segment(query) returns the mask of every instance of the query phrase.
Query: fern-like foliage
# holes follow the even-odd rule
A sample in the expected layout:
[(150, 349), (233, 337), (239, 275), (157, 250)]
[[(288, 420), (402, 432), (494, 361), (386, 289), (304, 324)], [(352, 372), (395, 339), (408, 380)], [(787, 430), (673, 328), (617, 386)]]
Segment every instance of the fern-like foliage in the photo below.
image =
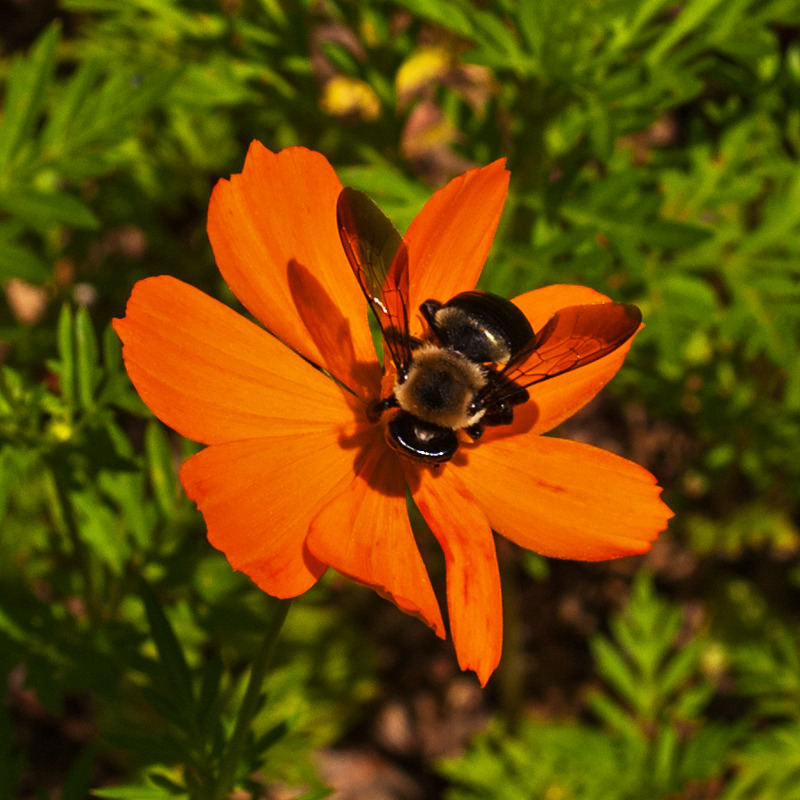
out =
[(743, 725), (704, 722), (702, 715), (714, 691), (703, 671), (703, 653), (711, 644), (706, 635), (685, 636), (681, 608), (659, 597), (648, 574), (641, 574), (637, 579), (626, 611), (611, 621), (611, 636), (597, 635), (591, 643), (600, 677), (606, 686), (591, 693), (587, 701), (603, 726), (572, 722), (524, 722), (518, 735), (511, 737), (498, 724), (480, 738), (463, 758), (441, 764), (441, 772), (454, 782), (447, 800), (506, 798), (577, 800), (635, 800), (665, 798), (681, 792), (689, 785), (716, 782), (729, 765), (732, 752), (744, 733)]
[(800, 645), (797, 634), (780, 622), (772, 621), (764, 625), (759, 638), (750, 640), (733, 649), (731, 664), (738, 692), (752, 701), (751, 716), (754, 733), (736, 756), (736, 773), (722, 796), (725, 800), (790, 800), (800, 797)]

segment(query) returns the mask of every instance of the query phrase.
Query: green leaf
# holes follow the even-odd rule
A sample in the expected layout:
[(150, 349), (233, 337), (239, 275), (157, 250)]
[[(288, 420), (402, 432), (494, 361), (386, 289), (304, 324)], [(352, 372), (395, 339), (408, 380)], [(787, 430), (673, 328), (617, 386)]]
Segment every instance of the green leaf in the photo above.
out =
[(671, 0), (639, 0), (628, 4), (633, 18), (626, 19), (623, 24), (616, 26), (615, 35), (611, 50), (620, 51), (629, 46), (641, 29), (666, 7), (671, 6)]
[(55, 154), (68, 145), (70, 133), (83, 107), (87, 102), (98, 81), (108, 66), (98, 59), (91, 59), (82, 63), (68, 82), (61, 87), (56, 100), (50, 110), (47, 121), (41, 135), (42, 148)]
[(179, 784), (167, 777), (156, 772), (151, 772), (148, 777), (153, 784), (170, 792), (173, 797), (185, 795), (185, 788), (183, 785)]
[(98, 344), (92, 321), (87, 310), (82, 307), (78, 309), (75, 319), (76, 367), (78, 397), (82, 406), (88, 410), (93, 408), (95, 404), (94, 394), (101, 376), (98, 361)]
[(63, 304), (58, 321), (57, 334), (58, 350), (60, 358), (58, 366), (61, 394), (69, 407), (73, 404), (77, 396), (76, 369), (75, 343), (72, 311), (68, 304)]
[(179, 764), (185, 762), (187, 757), (185, 742), (178, 742), (177, 737), (173, 735), (169, 735), (163, 731), (165, 727), (159, 719), (157, 726), (151, 725), (144, 727), (125, 726), (123, 730), (112, 730), (109, 735), (109, 742), (116, 748), (128, 751), (135, 754), (142, 762), (156, 764)]
[(156, 501), (163, 515), (167, 519), (174, 517), (176, 500), (178, 493), (177, 479), (169, 440), (162, 426), (154, 420), (150, 420), (147, 426), (145, 436), (145, 448), (151, 484), (153, 488)]
[(18, 642), (24, 642), (26, 637), (26, 633), (8, 613), (0, 605), (0, 631), (7, 635), (11, 639)]
[(212, 723), (220, 721), (218, 717), (214, 719), (212, 712), (217, 703), (221, 682), (224, 672), (224, 664), (219, 653), (215, 653), (205, 666), (203, 671), (200, 691), (198, 699), (197, 710), (198, 721), (201, 729), (205, 732), (207, 738)]
[(150, 785), (138, 785), (130, 784), (125, 786), (109, 787), (98, 789), (92, 789), (92, 793), (95, 797), (104, 798), (109, 798), (109, 800), (183, 800), (183, 798), (188, 798), (188, 795), (177, 795), (163, 787), (158, 787)]
[(680, 760), (679, 773), (682, 781), (699, 780), (707, 780), (725, 771), (733, 759), (737, 747), (747, 736), (749, 726), (745, 720), (736, 724), (715, 722), (707, 724), (688, 739)]
[(61, 800), (85, 800), (90, 789), (95, 761), (95, 751), (93, 747), (87, 745), (74, 762), (64, 783), (61, 793)]
[(45, 96), (49, 88), (55, 67), (56, 51), (59, 40), (59, 25), (54, 23), (37, 40), (27, 57), (18, 57), (13, 61), (7, 84), (0, 124), (0, 186), (5, 186), (9, 176), (9, 166), (16, 157), (20, 148), (29, 140), (43, 105)]
[(79, 115), (80, 126), (72, 130), (69, 143), (71, 152), (81, 149), (87, 149), (101, 143), (106, 149), (113, 143), (122, 141), (130, 135), (132, 124), (156, 103), (162, 102), (172, 85), (180, 75), (181, 69), (154, 71), (143, 76), (140, 71), (127, 69), (109, 75), (89, 96)]
[(678, 221), (666, 219), (661, 219), (641, 225), (640, 242), (658, 248), (688, 248), (696, 246), (713, 238), (714, 234), (711, 229)]
[(474, 7), (469, 7), (472, 27), (479, 46), (476, 50), (470, 52), (466, 59), (473, 63), (479, 63), (487, 66), (504, 67), (512, 69), (522, 70), (528, 61), (508, 27), (493, 13), (481, 11)]
[(450, 800), (546, 800), (560, 798), (567, 800), (622, 800), (626, 798), (652, 796), (630, 792), (630, 770), (621, 756), (629, 756), (633, 747), (617, 748), (612, 738), (604, 733), (581, 725), (558, 722), (543, 723), (526, 720), (515, 737), (496, 723), (474, 741), (466, 755), (440, 764), (437, 769), (453, 783), (446, 796)]
[(421, 18), (429, 20), (444, 28), (468, 39), (474, 39), (475, 33), (471, 20), (468, 15), (454, 3), (443, 0), (399, 0), (399, 4)]
[(597, 663), (598, 671), (611, 686), (626, 700), (634, 706), (639, 706), (642, 688), (637, 676), (618, 650), (608, 640), (601, 636), (596, 636), (591, 643), (592, 651)]
[(549, 0), (519, 0), (519, 26), (522, 34), (533, 55), (537, 58), (541, 57), (544, 44), (548, 34), (549, 22), (552, 6)]
[(0, 207), (17, 217), (32, 229), (45, 233), (49, 232), (53, 227), (60, 225), (81, 229), (96, 229), (99, 223), (96, 217), (84, 203), (73, 196), (56, 192), (50, 193), (40, 192), (26, 188), (21, 190), (10, 190), (0, 193)]
[(677, 729), (671, 725), (661, 728), (654, 744), (654, 759), (653, 775), (656, 785), (666, 787), (672, 784), (677, 760), (679, 743), (679, 735)]
[(17, 797), (16, 788), (25, 766), (25, 753), (17, 751), (14, 745), (13, 726), (10, 711), (4, 704), (0, 704), (0, 800), (13, 800)]
[(623, 707), (606, 695), (599, 692), (592, 692), (587, 699), (589, 706), (599, 719), (603, 721), (612, 729), (622, 736), (629, 742), (644, 738), (642, 733), (636, 722)]
[(146, 701), (157, 713), (164, 720), (171, 723), (181, 729), (186, 730), (189, 726), (186, 707), (177, 703), (174, 699), (163, 692), (149, 687), (142, 687), (141, 691), (143, 696)]
[(696, 641), (685, 646), (674, 655), (665, 665), (660, 678), (660, 690), (665, 697), (678, 690), (681, 685), (689, 680), (697, 673), (703, 646), (702, 642)]
[(281, 740), (290, 732), (290, 726), (288, 722), (284, 720), (276, 724), (255, 741), (253, 751), (262, 757), (264, 753)]
[(12, 278), (19, 278), (34, 283), (43, 283), (49, 280), (51, 276), (50, 268), (26, 246), (0, 237), (0, 281)]
[(311, 790), (297, 798), (297, 800), (324, 800), (324, 798), (330, 797), (335, 790), (323, 787)]
[(737, 759), (738, 767), (737, 773), (722, 796), (722, 800), (800, 800), (800, 725), (793, 723), (767, 730), (752, 739)]
[(140, 589), (153, 639), (159, 654), (159, 659), (167, 689), (176, 704), (187, 711), (187, 716), (193, 717), (194, 701), (190, 671), (181, 646), (172, 628), (156, 595), (147, 583), (142, 578)]
[(668, 51), (682, 39), (695, 30), (715, 8), (727, 0), (691, 0), (682, 5), (676, 19), (669, 25), (663, 28), (664, 33), (659, 40), (649, 51), (646, 56), (646, 61), (650, 68), (657, 69), (660, 62)]
[(102, 344), (103, 352), (103, 363), (107, 373), (112, 374), (121, 372), (123, 367), (122, 350), (119, 338), (110, 323), (104, 331)]
[[(700, 671), (700, 660), (705, 644), (700, 638), (687, 643), (679, 650), (674, 646), (681, 624), (681, 610), (657, 596), (651, 577), (646, 573), (640, 573), (634, 584), (632, 595), (625, 613), (612, 620), (613, 641), (598, 634), (589, 642), (597, 660), (598, 672), (630, 707), (630, 718), (645, 726), (671, 727), (674, 719), (695, 720), (711, 697), (712, 689)], [(613, 722), (618, 728), (621, 723), (620, 712), (600, 695), (592, 700), (592, 705), (602, 713), (613, 714)]]
[(378, 204), (381, 209), (392, 221), (399, 231), (405, 230), (430, 197), (430, 191), (415, 181), (410, 180), (389, 165), (376, 158), (376, 163), (370, 166), (344, 168), (338, 171), (344, 185), (350, 186), (366, 193)]
[[(118, 514), (121, 510), (121, 519), (117, 518), (117, 525), (123, 530), (115, 537), (125, 543), (127, 552), (128, 539), (124, 532), (126, 525), (133, 537), (133, 549), (146, 550), (151, 542), (156, 522), (153, 505), (145, 499), (144, 476), (139, 472), (114, 471), (106, 469), (101, 472), (98, 479), (99, 487), (104, 496), (111, 498)], [(112, 439), (116, 436), (113, 425), (104, 428)], [(130, 448), (129, 440), (123, 436), (121, 447)]]
[(716, 313), (719, 302), (717, 296), (707, 281), (702, 278), (688, 274), (672, 273), (658, 278), (653, 284), (655, 289), (661, 294), (664, 306), (664, 313), (672, 317), (683, 327), (683, 320), (690, 320), (698, 322), (711, 320)]
[(123, 534), (123, 529), (115, 509), (111, 508), (101, 497), (94, 486), (90, 484), (80, 491), (70, 493), (70, 500), (74, 509), (78, 525), (78, 530), (82, 540), (86, 542), (101, 561), (107, 565), (116, 576), (122, 575), (126, 562), (130, 556), (130, 546), (127, 539)]

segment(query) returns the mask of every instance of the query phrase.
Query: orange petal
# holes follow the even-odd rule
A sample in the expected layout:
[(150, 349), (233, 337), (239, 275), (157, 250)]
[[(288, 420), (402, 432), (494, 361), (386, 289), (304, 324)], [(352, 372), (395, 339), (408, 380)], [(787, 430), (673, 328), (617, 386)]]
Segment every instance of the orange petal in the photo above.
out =
[(440, 636), (444, 638), (444, 624), (426, 569), (415, 542), (408, 518), (403, 470), (398, 461), (399, 456), (386, 446), (381, 429), (375, 426), (373, 444), (362, 451), (363, 459), (357, 469), (357, 477), (345, 490), (323, 508), (312, 522), (307, 542), (309, 550), (317, 559), (356, 581), (373, 588), (396, 604), (401, 610), (423, 620)]
[[(486, 441), (513, 436), (523, 432), (546, 433), (573, 415), (595, 397), (604, 386), (612, 379), (621, 366), (633, 342), (633, 338), (612, 353), (593, 363), (535, 385), (528, 389), (532, 400), (514, 409), (515, 416), (513, 425), (487, 430)], [(512, 300), (525, 314), (537, 333), (559, 309), (571, 306), (610, 302), (609, 298), (587, 287), (570, 285), (554, 285), (531, 291)]]
[(482, 507), (493, 529), (525, 548), (552, 557), (594, 561), (647, 552), (660, 531), (665, 529), (672, 512), (660, 499), (661, 490), (650, 473), (635, 463), (589, 445), (567, 440), (523, 434), (515, 437), (461, 447), (457, 459), (465, 457), (461, 464), (454, 460), (460, 478)]
[(181, 479), (189, 497), (196, 502), (206, 521), (210, 544), (224, 552), (233, 567), (248, 574), (265, 592), (277, 597), (293, 597), (307, 590), (327, 568), (307, 551), (305, 542), (311, 521), (321, 508), (353, 479), (354, 448), (345, 449), (341, 443), (342, 432), (333, 427), (324, 430), (299, 435), (277, 431), (268, 437), (213, 445), (187, 460), (181, 470)]
[(352, 422), (355, 416), (341, 388), (268, 333), (239, 314), (191, 286), (166, 275), (137, 282), (129, 299), (125, 317), (114, 321), (115, 330), (124, 342), (123, 355), (128, 373), (143, 400), (159, 418), (186, 437), (207, 444), (272, 435), (273, 431), (291, 426), (293, 431), (329, 429), (331, 425)]
[(489, 252), (502, 211), (508, 188), (509, 174), (504, 165), (506, 160), (500, 159), (485, 167), (471, 170), (456, 178), (434, 194), (411, 224), (404, 238), (408, 246), (410, 277), (410, 311), (415, 319), (418, 308), (426, 299), (436, 299), (445, 302), (460, 292), (474, 288)]
[(513, 298), (512, 302), (523, 311), (535, 332), (540, 331), (554, 314), (559, 310), (570, 306), (610, 302), (610, 298), (588, 287), (578, 285), (556, 284), (533, 290)]
[(485, 515), (453, 469), (418, 469), (411, 467), (419, 477), (418, 483), (412, 479), (408, 482), (414, 487), (414, 499), (444, 551), (447, 570), (447, 592), (451, 631), (460, 667), (475, 670), (483, 686), (499, 663), (502, 646), (502, 601), (499, 571), (492, 532)]
[(377, 394), (380, 373), (368, 324), (366, 302), (341, 246), (336, 219), (336, 202), (342, 186), (334, 170), (322, 155), (296, 146), (274, 154), (258, 142), (252, 142), (242, 173), (220, 181), (214, 190), (209, 208), (208, 231), (219, 269), (234, 294), (278, 338), (316, 364), (324, 367), (350, 388), (364, 396)]

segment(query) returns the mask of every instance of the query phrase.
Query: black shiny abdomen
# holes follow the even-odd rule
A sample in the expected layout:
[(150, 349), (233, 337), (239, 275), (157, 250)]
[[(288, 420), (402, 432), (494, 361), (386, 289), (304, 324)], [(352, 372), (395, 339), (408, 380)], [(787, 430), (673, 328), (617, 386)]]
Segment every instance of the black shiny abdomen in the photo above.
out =
[(455, 431), (425, 422), (405, 411), (401, 410), (390, 421), (387, 429), (389, 442), (392, 447), (407, 456), (432, 463), (442, 463), (450, 460), (457, 450), (459, 445), (458, 437)]

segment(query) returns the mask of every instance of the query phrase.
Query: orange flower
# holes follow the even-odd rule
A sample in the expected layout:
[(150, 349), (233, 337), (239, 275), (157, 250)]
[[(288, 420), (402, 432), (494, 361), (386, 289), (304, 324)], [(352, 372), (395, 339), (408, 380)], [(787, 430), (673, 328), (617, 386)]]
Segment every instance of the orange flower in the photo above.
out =
[[(444, 636), (443, 619), (408, 521), (406, 485), (445, 552), (450, 625), (461, 668), (474, 670), (484, 685), (499, 661), (502, 637), (501, 591), (492, 530), (535, 552), (561, 558), (599, 560), (646, 552), (671, 515), (651, 474), (632, 462), (584, 444), (540, 436), (583, 407), (617, 372), (631, 341), (591, 364), (530, 387), (531, 400), (517, 408), (513, 424), (488, 429), (479, 442), (462, 444), (450, 463), (434, 467), (408, 459), (386, 445), (384, 421), (370, 422), (366, 410), (381, 394), (382, 370), (373, 349), (366, 302), (340, 242), (335, 209), (342, 185), (323, 155), (295, 147), (273, 154), (254, 141), (241, 174), (219, 182), (211, 199), (208, 231), (221, 274), (234, 293), (266, 330), (187, 284), (167, 276), (144, 279), (135, 286), (124, 319), (115, 321), (128, 373), (144, 401), (159, 418), (186, 437), (210, 445), (183, 465), (180, 480), (205, 517), (211, 543), (269, 594), (286, 599), (303, 593), (330, 567), (376, 590)], [(474, 287), (490, 248), (507, 192), (508, 174), (501, 160), (455, 179), (432, 197), (406, 233), (410, 274), (409, 307), (413, 312), (429, 297), (444, 301)], [(587, 287), (559, 285), (530, 292), (514, 299), (536, 332), (563, 307), (610, 301)]]

